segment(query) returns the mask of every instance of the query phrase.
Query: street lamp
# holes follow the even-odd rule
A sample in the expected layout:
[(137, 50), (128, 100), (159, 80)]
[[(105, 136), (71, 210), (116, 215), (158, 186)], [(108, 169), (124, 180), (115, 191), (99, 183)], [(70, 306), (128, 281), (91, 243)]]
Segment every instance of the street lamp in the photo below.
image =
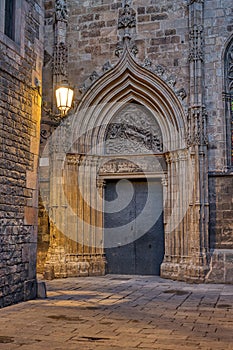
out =
[(57, 107), (61, 112), (61, 116), (65, 116), (71, 107), (72, 105), (74, 91), (69, 86), (67, 83), (63, 83), (58, 87), (57, 87), (55, 92), (56, 96), (56, 99)]

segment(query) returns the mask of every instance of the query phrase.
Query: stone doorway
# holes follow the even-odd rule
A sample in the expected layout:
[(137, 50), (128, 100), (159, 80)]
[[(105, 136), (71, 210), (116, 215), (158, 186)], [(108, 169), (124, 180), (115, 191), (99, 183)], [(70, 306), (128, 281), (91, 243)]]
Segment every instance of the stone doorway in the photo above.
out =
[(164, 242), (162, 186), (160, 179), (130, 179), (132, 180), (122, 179), (120, 180), (114, 179), (106, 181), (105, 192), (104, 231), (106, 263), (106, 272), (114, 274), (158, 275), (160, 275), (160, 266), (164, 257)]
[[(44, 269), (44, 275), (58, 277), (99, 275), (105, 273), (105, 248), (117, 248), (117, 241), (111, 246), (107, 247), (104, 238), (103, 194), (106, 181), (115, 178), (140, 178), (145, 177), (162, 179), (163, 191), (163, 198), (165, 254), (161, 267), (161, 276), (175, 279), (204, 281), (209, 270), (208, 263), (208, 182), (206, 176), (206, 161), (204, 153), (200, 153), (199, 146), (195, 143), (190, 148), (191, 132), (187, 123), (187, 117), (198, 123), (205, 114), (198, 106), (192, 115), (186, 115), (179, 97), (160, 77), (136, 62), (126, 47), (118, 64), (99, 79), (85, 95), (70, 120), (65, 120), (52, 136), (48, 151), (49, 159), (49, 190), (45, 189), (44, 197), (48, 204), (50, 223), (50, 241)], [(133, 239), (122, 243), (126, 245), (137, 241)], [(199, 142), (199, 133), (194, 135), (195, 142)]]

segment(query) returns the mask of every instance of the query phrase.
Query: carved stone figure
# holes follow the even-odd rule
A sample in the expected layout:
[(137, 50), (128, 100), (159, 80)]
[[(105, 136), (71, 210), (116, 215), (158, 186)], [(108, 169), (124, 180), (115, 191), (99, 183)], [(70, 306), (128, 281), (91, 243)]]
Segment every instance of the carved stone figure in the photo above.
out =
[(122, 43), (118, 43), (115, 51), (115, 55), (118, 57), (120, 57), (122, 55), (123, 51), (123, 47)]
[(187, 96), (187, 94), (184, 88), (182, 88), (177, 91), (176, 92), (177, 96), (181, 98), (182, 100), (186, 98)]

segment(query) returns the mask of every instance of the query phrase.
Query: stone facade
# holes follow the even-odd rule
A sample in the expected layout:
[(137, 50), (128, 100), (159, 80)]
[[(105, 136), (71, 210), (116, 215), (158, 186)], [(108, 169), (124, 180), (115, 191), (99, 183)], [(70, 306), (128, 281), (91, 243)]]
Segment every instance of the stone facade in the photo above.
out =
[[(97, 194), (104, 192), (104, 181), (111, 176), (138, 177), (139, 170), (148, 159), (160, 159), (162, 150), (164, 166), (153, 170), (143, 169), (147, 175), (161, 178), (164, 192), (164, 216), (165, 256), (161, 268), (161, 276), (169, 278), (192, 281), (232, 282), (233, 231), (232, 184), (233, 170), (232, 153), (232, 64), (233, 16), (231, 1), (206, 0), (148, 1), (69, 0), (65, 1), (45, 1), (45, 56), (43, 81), (44, 102), (41, 131), (41, 195), (38, 267), (48, 278), (83, 275), (103, 274), (105, 270), (104, 248), (102, 243), (103, 216), (99, 214), (103, 204)], [(139, 143), (141, 139), (148, 149), (148, 128), (142, 132), (137, 121), (125, 131), (124, 121), (117, 119), (117, 113), (124, 104), (132, 101), (145, 107), (153, 114), (160, 129), (160, 148), (149, 153), (142, 162), (133, 160), (137, 166), (126, 165), (133, 159), (125, 152), (124, 171), (112, 171), (119, 168), (118, 157), (121, 157), (126, 144), (120, 144), (121, 152), (113, 157), (110, 172), (103, 167), (105, 150), (100, 143), (111, 142), (111, 150), (115, 147), (114, 139), (117, 125), (121, 124), (120, 142), (127, 139)], [(74, 107), (67, 118), (60, 124), (54, 104), (54, 87), (65, 77), (75, 89)]]
[(15, 2), (15, 21), (13, 25), (13, 38), (5, 34), (5, 1), (0, 1), (0, 54), (1, 58), (0, 73), (1, 110), (0, 117), (0, 228), (0, 307), (6, 306), (18, 302), (36, 297), (36, 254), (37, 248), (38, 182), (37, 176), (39, 152), (40, 118), (41, 112), (41, 89), (43, 53), (43, 1), (22, 0)]

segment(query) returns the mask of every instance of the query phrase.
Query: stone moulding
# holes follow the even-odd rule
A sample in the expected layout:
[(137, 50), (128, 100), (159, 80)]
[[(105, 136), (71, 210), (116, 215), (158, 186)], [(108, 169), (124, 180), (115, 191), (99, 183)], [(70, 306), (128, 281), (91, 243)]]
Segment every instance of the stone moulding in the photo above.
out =
[[(165, 80), (165, 74), (163, 79), (152, 71), (137, 63), (130, 52), (127, 46), (118, 63), (103, 74), (98, 73), (99, 77), (96, 81), (90, 81), (91, 85), (85, 87), (86, 91), (80, 102), (76, 112), (80, 121), (80, 125), (79, 132), (75, 126), (73, 132), (77, 132), (81, 135), (85, 135), (84, 125), (82, 121), (84, 113), (86, 114), (85, 120), (85, 124), (88, 124), (91, 130), (95, 128), (95, 117), (93, 116), (94, 107), (87, 111), (89, 105), (88, 101), (93, 100), (92, 105), (105, 106), (113, 100), (116, 107), (112, 106), (112, 113), (114, 108), (117, 110), (120, 107), (131, 101), (139, 103), (147, 108), (151, 113), (155, 115), (161, 129), (162, 133), (165, 137), (163, 141), (166, 150), (173, 148), (183, 148), (185, 144), (166, 145), (168, 139), (173, 139), (172, 143), (183, 142), (184, 138), (184, 131), (186, 128), (186, 117), (184, 117), (184, 109), (180, 95), (184, 96), (185, 92), (181, 91), (177, 95)], [(106, 125), (111, 121), (104, 111), (104, 116), (98, 125)], [(166, 118), (161, 119), (161, 115), (167, 115)], [(168, 133), (175, 134), (172, 136), (168, 137)], [(171, 114), (169, 111), (174, 109), (174, 113)], [(153, 94), (154, 100), (150, 98)], [(178, 131), (179, 135), (174, 136)], [(167, 100), (165, 105), (163, 100)], [(104, 135), (100, 136), (104, 139)]]
[[(161, 65), (156, 65), (150, 60), (147, 58), (142, 62), (134, 62), (144, 68), (145, 70), (149, 71), (157, 77), (163, 80), (172, 90), (180, 100), (184, 109), (187, 110), (187, 103), (185, 102), (187, 95), (186, 90), (182, 87), (176, 87), (176, 77), (172, 74), (166, 68)], [(103, 65), (102, 70), (98, 71), (93, 71), (89, 77), (85, 80), (82, 86), (80, 86), (79, 91), (84, 95), (89, 89), (93, 87), (94, 83), (98, 81), (106, 74), (110, 71), (114, 71), (114, 68), (118, 66), (118, 64), (114, 66), (109, 60)], [(123, 53), (128, 50), (122, 45), (118, 45), (116, 49), (118, 58), (120, 56), (120, 63), (124, 58)], [(133, 61), (135, 56), (134, 47), (134, 46), (129, 46), (129, 53), (132, 57)]]
[(119, 175), (123, 175), (136, 174), (134, 175), (143, 174), (145, 175), (150, 174), (162, 174), (166, 172), (166, 164), (163, 156), (146, 155), (142, 156), (134, 156), (134, 157), (126, 155), (124, 158), (118, 158), (112, 159), (112, 156), (106, 157), (101, 158), (99, 167), (97, 173), (102, 176), (115, 174)]

